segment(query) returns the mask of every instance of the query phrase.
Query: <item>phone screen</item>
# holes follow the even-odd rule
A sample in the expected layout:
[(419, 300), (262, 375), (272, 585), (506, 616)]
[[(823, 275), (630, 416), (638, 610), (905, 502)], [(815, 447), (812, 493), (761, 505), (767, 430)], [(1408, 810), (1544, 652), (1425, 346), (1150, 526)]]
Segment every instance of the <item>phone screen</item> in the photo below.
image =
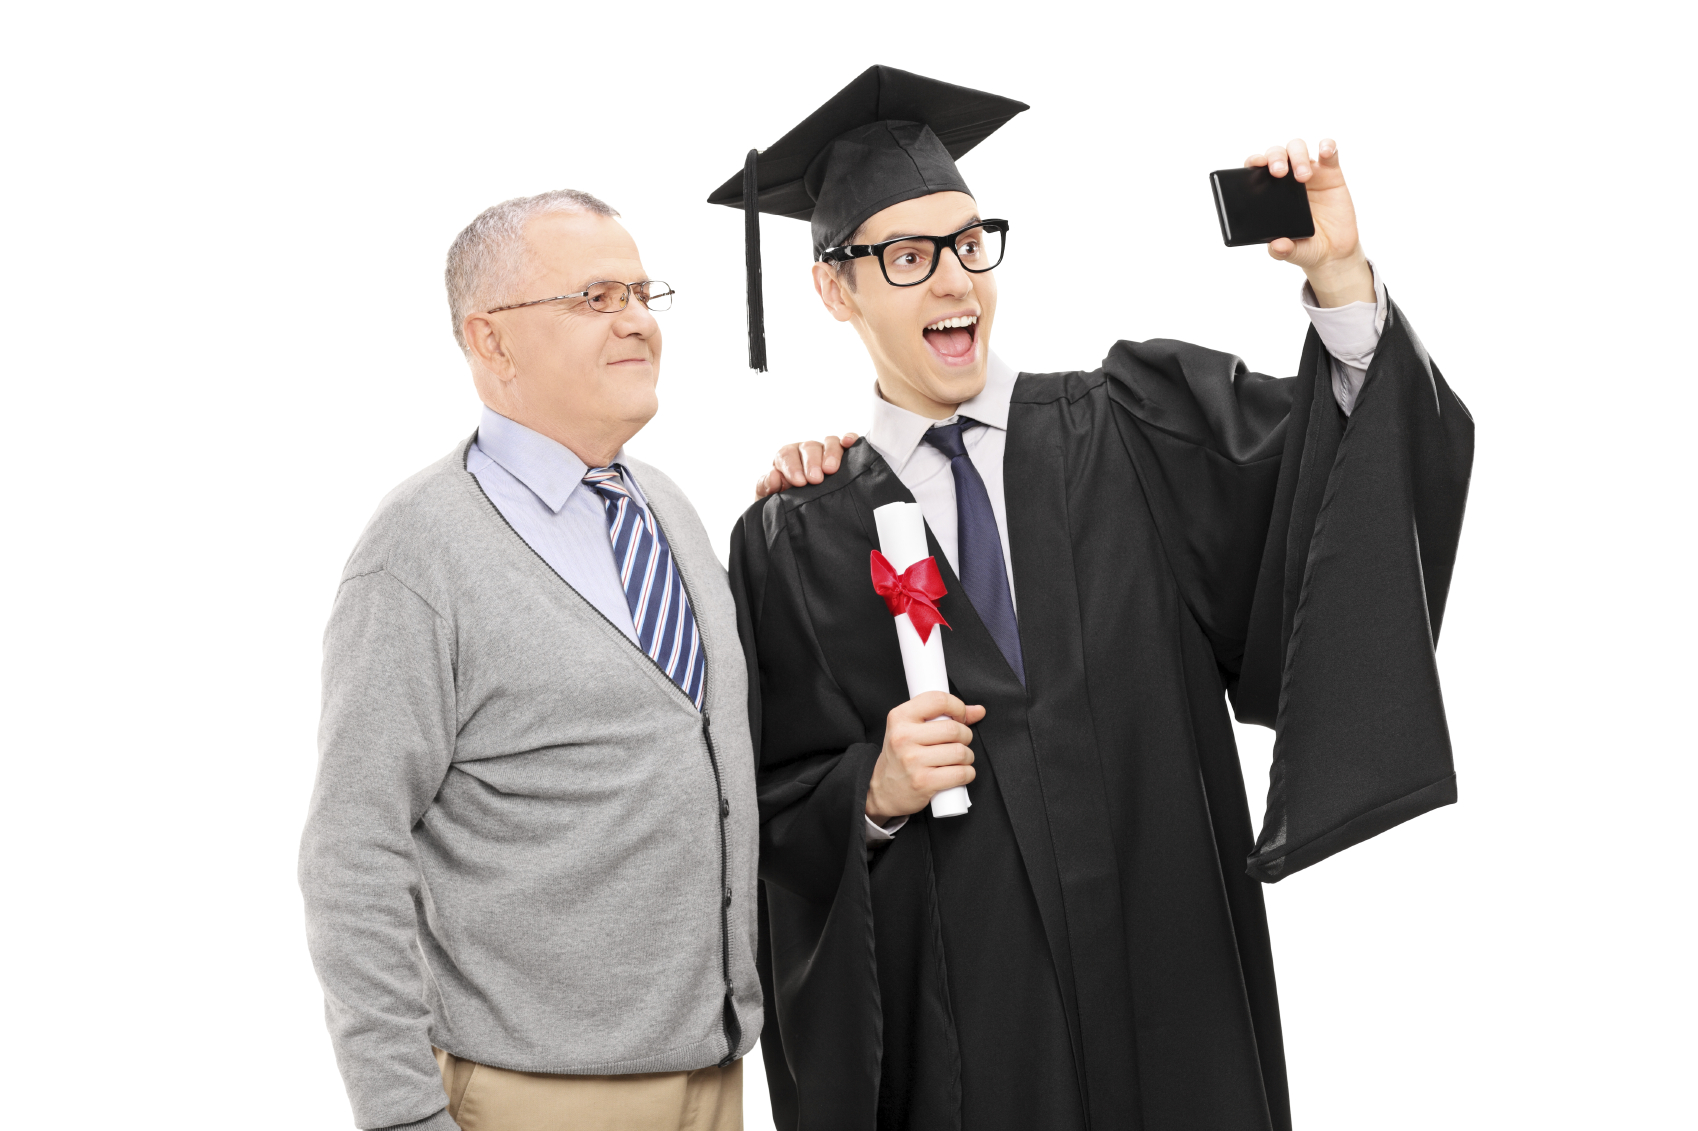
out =
[(1305, 186), (1292, 175), (1276, 178), (1263, 166), (1214, 171), (1210, 176), (1223, 237), (1227, 246), (1265, 244), (1279, 238), (1307, 238), (1315, 234)]

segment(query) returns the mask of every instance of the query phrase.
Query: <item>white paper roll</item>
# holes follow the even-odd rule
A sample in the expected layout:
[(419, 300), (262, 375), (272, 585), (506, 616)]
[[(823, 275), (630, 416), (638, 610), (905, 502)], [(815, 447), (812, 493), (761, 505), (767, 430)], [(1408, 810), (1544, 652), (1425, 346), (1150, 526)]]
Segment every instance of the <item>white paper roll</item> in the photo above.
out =
[[(875, 508), (874, 515), (882, 553), (899, 574), (929, 554), (923, 517), (918, 504), (897, 502)], [(908, 615), (900, 614), (895, 620), (909, 695), (913, 698), (927, 691), (949, 691), (941, 627), (934, 627), (929, 640), (922, 642)], [(930, 808), (934, 817), (958, 816), (966, 813), (971, 803), (965, 786), (946, 789), (933, 797)]]

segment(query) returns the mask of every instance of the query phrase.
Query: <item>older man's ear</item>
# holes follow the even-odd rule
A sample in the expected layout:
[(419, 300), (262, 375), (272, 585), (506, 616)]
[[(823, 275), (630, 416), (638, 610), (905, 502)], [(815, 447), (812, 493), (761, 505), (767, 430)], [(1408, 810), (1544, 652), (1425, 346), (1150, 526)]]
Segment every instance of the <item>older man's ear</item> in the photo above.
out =
[(514, 363), (505, 346), (501, 329), (489, 318), (482, 314), (474, 314), (467, 317), (463, 325), (463, 334), (475, 373), (480, 371), (503, 382), (512, 380), (516, 375)]
[(756, 499), (797, 486), (822, 482), (825, 476), (835, 473), (840, 468), (843, 452), (857, 442), (858, 434), (850, 432), (842, 436), (828, 435), (823, 442), (812, 441), (791, 443), (782, 447), (774, 457), (772, 469), (758, 479), (755, 488)]

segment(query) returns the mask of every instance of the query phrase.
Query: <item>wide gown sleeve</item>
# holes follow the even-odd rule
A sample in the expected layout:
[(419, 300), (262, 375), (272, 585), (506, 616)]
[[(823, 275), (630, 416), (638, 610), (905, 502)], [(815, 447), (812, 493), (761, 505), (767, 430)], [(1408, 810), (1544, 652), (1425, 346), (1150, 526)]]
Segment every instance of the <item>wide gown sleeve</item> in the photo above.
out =
[(730, 575), (749, 672), (750, 715), (757, 766), (757, 791), (762, 829), (761, 878), (817, 902), (829, 903), (835, 898), (846, 857), (864, 844), (864, 799), (880, 747), (867, 741), (864, 722), (826, 669), (810, 618), (802, 607), (800, 587), (771, 576), (792, 569), (787, 540), (778, 536), (770, 547), (758, 515), (770, 513), (764, 509), (738, 523), (732, 535)]
[[(761, 830), (762, 926), (758, 959), (767, 1005), (767, 1024), (761, 1039), (777, 1127), (870, 1128), (878, 1085), (881, 1039), (863, 802), (881, 745), (829, 674), (804, 601), (777, 499), (746, 514), (731, 534), (730, 576), (747, 663)], [(803, 1082), (817, 1109), (804, 1113), (798, 1081)]]
[(1298, 377), (1280, 380), (1249, 372), (1236, 357), (1169, 340), (1117, 344), (1104, 365), (1123, 438), (1136, 466), (1183, 599), (1212, 645), (1239, 720), (1271, 726), (1276, 732), (1267, 814), (1247, 871), (1269, 883), (1439, 805), (1455, 801), (1455, 779), (1434, 651), (1462, 522), (1473, 452), (1473, 422), (1393, 303), (1353, 413), (1346, 418), (1328, 392), (1327, 355), (1311, 328)]

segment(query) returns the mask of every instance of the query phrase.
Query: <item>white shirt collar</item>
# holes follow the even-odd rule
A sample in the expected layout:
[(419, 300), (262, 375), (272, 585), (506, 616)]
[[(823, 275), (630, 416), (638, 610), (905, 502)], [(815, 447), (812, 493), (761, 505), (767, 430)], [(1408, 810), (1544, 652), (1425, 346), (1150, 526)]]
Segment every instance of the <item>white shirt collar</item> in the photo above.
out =
[(965, 416), (997, 429), (1006, 431), (1013, 388), (1018, 374), (993, 352), (989, 355), (985, 385), (980, 393), (957, 406), (956, 414), (944, 420), (934, 420), (901, 408), (879, 396), (875, 382), (873, 418), (865, 438), (899, 475), (930, 428)]

